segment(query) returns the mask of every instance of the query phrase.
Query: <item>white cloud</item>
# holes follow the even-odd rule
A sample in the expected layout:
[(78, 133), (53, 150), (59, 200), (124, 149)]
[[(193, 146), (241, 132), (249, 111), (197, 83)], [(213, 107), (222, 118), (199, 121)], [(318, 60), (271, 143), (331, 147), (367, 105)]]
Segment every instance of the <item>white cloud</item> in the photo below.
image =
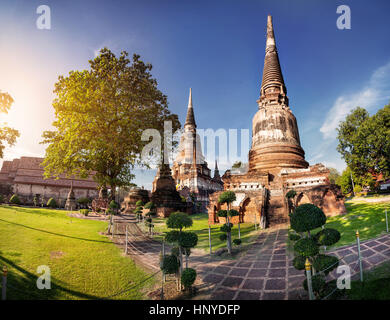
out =
[(336, 129), (338, 126), (340, 121), (342, 121), (350, 111), (358, 106), (368, 109), (379, 105), (390, 98), (390, 62), (385, 65), (380, 67), (374, 71), (369, 80), (367, 85), (360, 90), (351, 94), (343, 95), (338, 97), (329, 111), (320, 129), (320, 131), (325, 139), (335, 139), (337, 135)]

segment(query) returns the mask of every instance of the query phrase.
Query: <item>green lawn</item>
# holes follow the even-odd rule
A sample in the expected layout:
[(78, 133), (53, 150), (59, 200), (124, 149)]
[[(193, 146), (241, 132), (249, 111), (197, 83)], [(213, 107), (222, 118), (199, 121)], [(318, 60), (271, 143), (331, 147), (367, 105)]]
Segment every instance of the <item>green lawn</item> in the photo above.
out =
[(354, 300), (390, 300), (390, 261), (384, 263), (372, 270), (364, 273), (364, 281), (362, 284), (359, 280), (357, 281), (351, 281), (351, 290), (346, 290), (346, 294), (349, 299)]
[[(57, 210), (0, 206), (0, 266), (6, 265), (9, 269), (7, 299), (97, 299), (109, 296), (126, 289), (130, 290), (112, 298), (115, 299), (144, 299), (144, 289), (154, 283), (155, 279), (149, 279), (149, 274), (138, 268), (130, 258), (122, 256), (121, 250), (117, 247), (107, 238), (98, 233), (107, 229), (107, 222), (70, 218), (65, 211)], [(51, 282), (52, 288), (48, 290), (38, 290), (35, 285), (38, 276), (37, 269), (38, 265), (48, 265), (51, 270)]]
[[(193, 220), (193, 227), (184, 230), (193, 231), (198, 234), (198, 244), (196, 248), (209, 252), (209, 245), (208, 222), (208, 215), (204, 213), (192, 215), (190, 216)], [(258, 234), (259, 231), (255, 231), (253, 223), (243, 223), (240, 225), (242, 245), (244, 245), (249, 243), (253, 240), (254, 236)], [(218, 238), (222, 233), (220, 230), (221, 225), (211, 225), (211, 238), (212, 248), (213, 252), (220, 248), (226, 247), (226, 241), (222, 241)], [(165, 223), (166, 219), (162, 218), (153, 218), (153, 222), (155, 226), (154, 230), (158, 233), (154, 238), (161, 241), (163, 237), (162, 233), (171, 230), (167, 228)], [(238, 238), (238, 226), (235, 224), (232, 230), (232, 239)]]
[[(345, 203), (348, 214), (342, 215), (327, 218), (326, 227), (337, 229), (341, 234), (341, 240), (334, 246), (342, 246), (356, 242), (356, 230), (359, 230), (361, 240), (365, 240), (377, 237), (386, 232), (385, 215), (385, 208), (388, 212), (389, 226), (390, 228), (390, 203), (369, 203), (356, 200), (350, 200)], [(321, 229), (318, 229), (313, 232), (315, 233)]]

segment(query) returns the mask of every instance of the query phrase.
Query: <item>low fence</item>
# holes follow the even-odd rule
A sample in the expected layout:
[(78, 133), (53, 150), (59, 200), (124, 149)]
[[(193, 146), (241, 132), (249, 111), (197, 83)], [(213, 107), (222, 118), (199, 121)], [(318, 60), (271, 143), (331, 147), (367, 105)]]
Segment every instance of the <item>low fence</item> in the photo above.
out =
[[(316, 300), (313, 288), (313, 276), (320, 274), (322, 274), (325, 278), (328, 274), (327, 270), (328, 270), (342, 262), (345, 256), (339, 258), (335, 263), (322, 270), (318, 271), (313, 269), (311, 264), (307, 258), (306, 260), (305, 267), (307, 283), (308, 293), (310, 300)], [(360, 237), (359, 231), (356, 231), (356, 239), (357, 257), (355, 262), (351, 262), (347, 265), (351, 270), (351, 265), (354, 272), (358, 267), (359, 271), (359, 278), (361, 282), (364, 282), (363, 270), (363, 260), (361, 252)], [(336, 284), (334, 289), (325, 296), (320, 298), (321, 300), (325, 300), (329, 298), (339, 289)], [(386, 217), (386, 221), (387, 233), (388, 231), (388, 221)], [(356, 273), (352, 274), (356, 276)], [(387, 212), (386, 215), (387, 218)]]

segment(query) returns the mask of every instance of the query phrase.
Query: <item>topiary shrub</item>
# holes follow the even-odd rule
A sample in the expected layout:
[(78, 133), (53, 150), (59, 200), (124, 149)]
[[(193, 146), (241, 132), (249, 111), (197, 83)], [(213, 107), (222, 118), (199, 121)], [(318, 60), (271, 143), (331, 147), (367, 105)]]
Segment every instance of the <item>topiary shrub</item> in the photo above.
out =
[(184, 287), (186, 290), (190, 290), (192, 286), (196, 279), (197, 274), (195, 270), (191, 268), (188, 268), (184, 270), (181, 276), (181, 281), (184, 286)]
[[(294, 267), (299, 270), (305, 269), (305, 263), (307, 258), (313, 267), (312, 285), (314, 294), (318, 297), (324, 297), (323, 293), (331, 287), (326, 281), (326, 276), (338, 266), (339, 262), (338, 258), (320, 253), (320, 246), (332, 245), (340, 240), (340, 234), (337, 230), (329, 228), (323, 229), (314, 235), (310, 234), (312, 230), (322, 226), (326, 223), (326, 217), (321, 209), (311, 204), (304, 204), (297, 207), (290, 216), (291, 228), (297, 232), (306, 232), (307, 236), (305, 239), (291, 233), (289, 236), (290, 240), (295, 241), (294, 247), (295, 257), (293, 261)], [(307, 279), (302, 284), (307, 291)]]
[(172, 255), (165, 255), (162, 260), (161, 266), (160, 267), (162, 271), (166, 274), (176, 274), (179, 268), (179, 262), (176, 256)]
[(88, 215), (90, 211), (89, 209), (80, 209), (79, 212), (85, 216), (89, 216)]
[(293, 263), (292, 261), (294, 267), (298, 270), (304, 270), (305, 268), (305, 264), (306, 258), (303, 256), (297, 255), (299, 256), (297, 256), (293, 259)]
[(222, 226), (220, 228), (221, 231), (226, 233), (231, 231), (231, 230), (233, 226), (233, 224), (231, 223), (227, 223)]
[(220, 235), (219, 238), (221, 241), (226, 241), (227, 237), (227, 235), (228, 234), (224, 233)]
[(303, 204), (297, 207), (291, 215), (290, 213), (290, 220), (291, 228), (297, 232), (307, 232), (313, 229), (320, 227), (325, 224), (326, 220), (326, 216), (321, 209), (312, 204), (306, 203), (308, 204)]
[(238, 245), (236, 246), (241, 245), (242, 241), (241, 239), (234, 239), (233, 242), (233, 244)]
[(292, 241), (296, 241), (302, 238), (301, 237), (301, 236), (297, 234), (293, 233), (290, 233), (289, 235), (289, 239)]
[(15, 195), (12, 195), (9, 201), (12, 204), (20, 205), (21, 203), (20, 199), (19, 199), (18, 195), (14, 194)]
[(50, 198), (47, 203), (47, 206), (51, 208), (57, 208), (58, 205), (57, 204), (56, 200), (54, 198)]
[(294, 251), (299, 255), (305, 257), (315, 256), (319, 251), (319, 249), (316, 242), (312, 239), (308, 238), (304, 238), (297, 241), (294, 246)]
[(196, 246), (198, 242), (198, 237), (196, 233), (192, 232), (182, 232), (179, 236), (178, 242), (180, 243), (178, 244), (184, 248), (192, 248)]
[(138, 200), (136, 203), (136, 206), (139, 207), (143, 207), (144, 205), (143, 201), (142, 200)]
[(314, 235), (314, 239), (317, 241), (318, 245), (330, 246), (336, 243), (340, 240), (341, 236), (339, 231), (335, 229), (329, 228), (325, 228), (320, 231), (316, 234)]
[(337, 257), (328, 255), (320, 254), (318, 254), (313, 260), (313, 266), (315, 270), (319, 270), (323, 271), (325, 275), (327, 275), (333, 270), (338, 267), (339, 263), (339, 259)]
[[(321, 291), (324, 287), (326, 283), (325, 277), (321, 274), (316, 274), (312, 276), (312, 284), (313, 292), (316, 293), (316, 294), (318, 297)], [(303, 286), (305, 290), (308, 290), (307, 284), (307, 280), (306, 278), (303, 282)]]
[(167, 227), (169, 228), (182, 230), (183, 228), (187, 228), (192, 226), (193, 222), (191, 218), (186, 213), (180, 212), (175, 212), (171, 214), (170, 215), (166, 222)]
[(166, 233), (165, 237), (165, 241), (169, 243), (174, 243), (178, 241), (179, 240), (180, 232), (176, 230), (173, 230)]

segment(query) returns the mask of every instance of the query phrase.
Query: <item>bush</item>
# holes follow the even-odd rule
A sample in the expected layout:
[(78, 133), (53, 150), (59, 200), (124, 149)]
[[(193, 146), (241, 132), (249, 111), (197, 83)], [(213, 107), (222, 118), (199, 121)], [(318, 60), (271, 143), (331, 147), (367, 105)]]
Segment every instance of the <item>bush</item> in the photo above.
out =
[(169, 243), (173, 243), (178, 241), (179, 239), (180, 232), (176, 230), (175, 230), (168, 232), (165, 236), (165, 241)]
[(47, 206), (51, 208), (57, 208), (57, 203), (55, 199), (54, 198), (50, 198), (47, 203)]
[(19, 198), (15, 193), (14, 195), (12, 195), (9, 201), (12, 205), (13, 204), (20, 205), (21, 203), (20, 199)]
[[(321, 274), (314, 274), (312, 278), (312, 287), (314, 292), (318, 294), (324, 287), (326, 282), (324, 276)], [(307, 278), (306, 278), (303, 283), (303, 286), (306, 291), (308, 290), (307, 283)]]
[(301, 237), (301, 236), (297, 234), (293, 233), (290, 233), (289, 235), (289, 239), (292, 241), (296, 241), (302, 238)]
[(144, 205), (142, 200), (138, 200), (136, 203), (137, 208), (138, 207), (142, 207)]
[(299, 255), (305, 257), (309, 257), (318, 254), (319, 250), (319, 249), (315, 241), (309, 238), (304, 238), (297, 241), (294, 246), (294, 251)]
[(176, 229), (180, 229), (184, 228), (191, 227), (193, 223), (192, 219), (185, 213), (181, 212), (173, 212), (168, 218), (166, 222), (167, 227), (169, 228)]
[(306, 203), (308, 204), (303, 204), (297, 207), (291, 215), (290, 213), (290, 218), (291, 228), (297, 232), (303, 232), (318, 228), (325, 224), (326, 220), (326, 216), (321, 209), (312, 204)]
[(328, 255), (320, 254), (319, 255), (315, 257), (313, 262), (313, 266), (317, 272), (323, 271), (326, 275), (330, 273), (333, 270), (338, 267), (339, 263), (339, 259), (337, 257)]
[(4, 196), (2, 195), (0, 195), (0, 203), (4, 203)]
[(291, 189), (293, 190), (289, 190), (286, 195), (286, 198), (291, 199), (289, 198), (294, 198), (296, 195), (297, 194), (295, 190)]
[(119, 208), (120, 207), (118, 203), (116, 201), (112, 200), (111, 201), (109, 205), (109, 208), (115, 210)]
[(81, 205), (85, 205), (85, 206), (89, 204), (92, 201), (88, 198), (86, 197), (82, 197), (78, 199), (77, 198), (77, 203)]
[(220, 227), (220, 230), (223, 232), (230, 232), (233, 226), (233, 224), (231, 223), (228, 223), (224, 224), (224, 225)]
[(236, 196), (234, 192), (232, 191), (226, 191), (219, 195), (219, 197), (218, 202), (222, 204), (223, 203), (230, 203), (236, 200)]
[(228, 234), (224, 233), (220, 235), (219, 238), (221, 241), (226, 241), (227, 239), (227, 235)]
[(169, 274), (173, 274), (177, 272), (179, 268), (179, 262), (176, 256), (172, 255), (165, 255), (162, 260), (161, 269), (164, 273)]
[(238, 246), (239, 245), (241, 245), (242, 241), (241, 239), (235, 239), (234, 238), (233, 243)]
[(227, 215), (227, 210), (219, 210), (218, 212), (218, 216), (221, 217), (226, 217)]
[(178, 241), (180, 246), (184, 247), (185, 248), (191, 248), (196, 246), (198, 242), (198, 237), (196, 233), (192, 232), (182, 232), (179, 237)]
[(153, 202), (149, 202), (145, 204), (144, 208), (147, 209), (151, 210), (155, 209), (156, 206), (155, 205)]
[(85, 216), (88, 216), (89, 212), (90, 212), (89, 209), (80, 209), (79, 212)]
[(179, 257), (180, 253), (180, 249), (179, 246), (174, 246), (176, 247), (172, 247), (171, 251), (171, 255), (174, 255), (175, 257)]
[(195, 270), (191, 268), (186, 268), (188, 269), (183, 270), (181, 277), (181, 281), (185, 288), (186, 289), (190, 289), (194, 282), (195, 282), (197, 274)]
[(240, 213), (236, 210), (234, 209), (230, 209), (232, 210), (229, 210), (229, 215), (232, 217), (240, 215), (238, 214)]
[(318, 234), (314, 235), (314, 239), (317, 241), (318, 245), (321, 245), (330, 246), (336, 243), (340, 240), (341, 236), (339, 231), (335, 229), (330, 228), (326, 228), (316, 233)]
[(359, 185), (355, 185), (354, 190), (355, 193), (361, 193), (362, 191), (362, 187)]
[(299, 255), (297, 256), (293, 259), (293, 266), (298, 270), (304, 270), (305, 268), (305, 264), (306, 258), (302, 256)]

